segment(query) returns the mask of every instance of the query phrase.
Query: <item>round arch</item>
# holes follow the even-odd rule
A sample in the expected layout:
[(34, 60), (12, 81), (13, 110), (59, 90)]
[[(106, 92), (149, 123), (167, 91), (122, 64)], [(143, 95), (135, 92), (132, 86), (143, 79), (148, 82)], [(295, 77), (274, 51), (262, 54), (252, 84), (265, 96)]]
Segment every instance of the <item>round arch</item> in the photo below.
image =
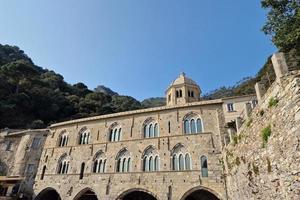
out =
[(36, 200), (61, 200), (61, 198), (59, 194), (54, 188), (49, 187), (44, 189), (33, 199)]
[(125, 190), (127, 191), (123, 192), (119, 195), (118, 196), (116, 200), (159, 200), (157, 196), (151, 192), (145, 189), (139, 188), (132, 188), (134, 189)]
[(191, 189), (184, 193), (180, 200), (222, 200), (221, 196), (211, 189), (205, 187), (199, 186)]
[(95, 192), (90, 188), (85, 188), (83, 189), (75, 196), (73, 200), (98, 200), (98, 198)]

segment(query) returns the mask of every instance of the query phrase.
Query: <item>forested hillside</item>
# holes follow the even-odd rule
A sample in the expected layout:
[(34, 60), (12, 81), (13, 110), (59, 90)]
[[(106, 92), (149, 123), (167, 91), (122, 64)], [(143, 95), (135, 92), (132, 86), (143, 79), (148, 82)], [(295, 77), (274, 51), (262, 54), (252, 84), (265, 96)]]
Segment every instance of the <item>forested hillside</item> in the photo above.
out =
[(122, 96), (115, 93), (108, 88), (101, 86), (95, 89), (95, 91), (90, 90), (82, 83), (71, 85), (65, 82), (63, 76), (52, 71), (36, 66), (26, 54), (16, 46), (0, 45), (0, 128), (39, 128), (47, 126), (50, 123), (65, 120), (124, 111), (138, 109), (142, 108), (141, 103), (133, 98), (128, 96)]

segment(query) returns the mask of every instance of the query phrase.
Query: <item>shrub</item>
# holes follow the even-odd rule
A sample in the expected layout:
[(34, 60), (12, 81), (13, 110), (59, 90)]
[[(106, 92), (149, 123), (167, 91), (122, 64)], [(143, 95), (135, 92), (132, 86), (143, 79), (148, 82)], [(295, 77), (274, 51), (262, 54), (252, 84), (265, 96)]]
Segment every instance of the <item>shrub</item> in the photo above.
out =
[(271, 97), (269, 101), (268, 106), (269, 108), (277, 106), (277, 105), (279, 101), (277, 98)]
[(246, 125), (247, 127), (251, 127), (249, 126), (251, 125), (253, 121), (251, 117), (247, 122)]
[(269, 136), (270, 138), (271, 132), (271, 125), (269, 125), (263, 129), (262, 132), (263, 146), (263, 148), (268, 141)]

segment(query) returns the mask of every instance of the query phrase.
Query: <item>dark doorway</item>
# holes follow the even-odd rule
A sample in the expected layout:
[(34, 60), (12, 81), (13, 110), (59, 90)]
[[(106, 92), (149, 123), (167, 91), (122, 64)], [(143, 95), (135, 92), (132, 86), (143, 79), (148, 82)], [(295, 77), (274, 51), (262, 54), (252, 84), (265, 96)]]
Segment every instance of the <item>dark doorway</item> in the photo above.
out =
[(122, 198), (120, 199), (123, 200), (156, 200), (156, 198), (149, 194), (145, 192), (139, 191), (134, 191), (132, 192), (131, 192), (127, 194)]
[(49, 188), (51, 189), (46, 189), (39, 193), (37, 197), (36, 196), (35, 200), (61, 200), (60, 196), (56, 191), (56, 190)]
[(218, 198), (213, 194), (205, 190), (198, 190), (191, 193), (191, 194), (187, 196), (184, 200), (219, 200), (219, 198)]
[(74, 199), (79, 200), (98, 200), (97, 196), (96, 195), (93, 191), (89, 190), (85, 191), (82, 195), (81, 193), (80, 197)]

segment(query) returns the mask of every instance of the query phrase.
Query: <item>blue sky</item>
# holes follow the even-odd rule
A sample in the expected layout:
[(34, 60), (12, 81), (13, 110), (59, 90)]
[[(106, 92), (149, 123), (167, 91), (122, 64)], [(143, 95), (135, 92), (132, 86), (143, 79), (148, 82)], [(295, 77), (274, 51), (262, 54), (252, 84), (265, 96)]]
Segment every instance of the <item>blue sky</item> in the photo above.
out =
[(244, 77), (255, 75), (265, 62), (268, 56), (276, 51), (269, 38), (262, 33), (261, 29), (266, 19), (266, 11), (261, 8), (259, 0), (244, 1), (240, 0), (120, 0), (63, 0), (34, 1), (4, 0), (0, 2), (0, 44), (6, 44), (17, 45), (29, 55), (37, 65), (53, 70), (63, 75), (67, 82), (71, 83), (84, 82), (91, 90), (98, 85), (104, 85), (121, 94), (132, 96), (140, 100), (151, 97), (164, 96), (165, 90), (170, 83), (174, 79), (183, 71), (200, 85), (204, 94), (221, 86), (231, 86)]

